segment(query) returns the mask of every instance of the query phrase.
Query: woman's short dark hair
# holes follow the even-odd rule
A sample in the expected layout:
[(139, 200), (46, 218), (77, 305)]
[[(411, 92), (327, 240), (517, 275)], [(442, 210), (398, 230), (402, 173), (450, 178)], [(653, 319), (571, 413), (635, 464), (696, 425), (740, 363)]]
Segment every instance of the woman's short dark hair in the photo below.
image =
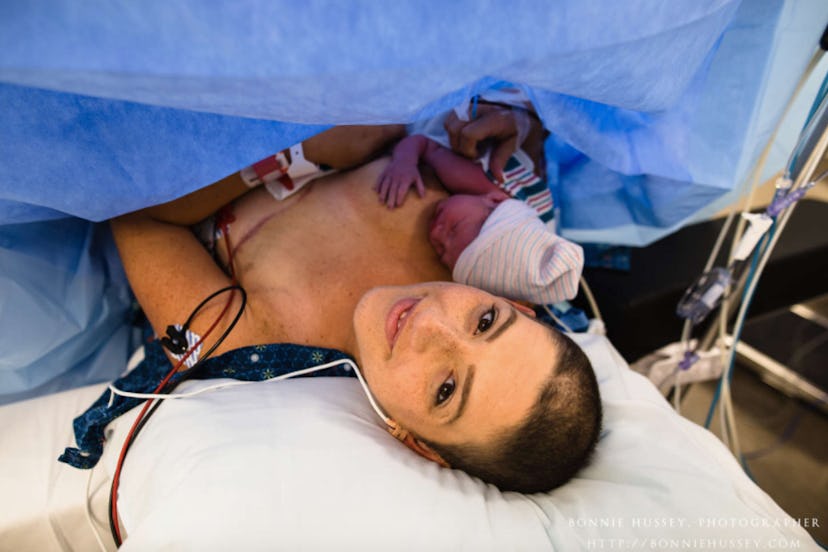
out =
[(546, 492), (565, 483), (587, 464), (597, 443), (601, 427), (602, 411), (597, 381), (589, 359), (577, 344), (564, 334), (549, 328), (560, 352), (550, 371), (550, 375), (529, 415), (519, 427), (500, 437), (495, 445), (486, 447), (463, 445), (448, 446), (437, 443), (427, 442), (449, 465), (495, 485), (501, 490), (527, 493)]

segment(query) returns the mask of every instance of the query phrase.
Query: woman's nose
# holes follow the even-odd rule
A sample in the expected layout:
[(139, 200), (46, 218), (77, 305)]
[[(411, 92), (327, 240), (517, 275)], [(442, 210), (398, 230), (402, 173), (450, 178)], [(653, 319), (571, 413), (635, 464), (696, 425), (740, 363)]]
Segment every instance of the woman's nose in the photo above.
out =
[(457, 349), (461, 344), (459, 327), (450, 313), (446, 312), (438, 300), (432, 300), (422, 309), (410, 320), (412, 332), (412, 343), (415, 350), (419, 352), (424, 352), (430, 350), (438, 350)]

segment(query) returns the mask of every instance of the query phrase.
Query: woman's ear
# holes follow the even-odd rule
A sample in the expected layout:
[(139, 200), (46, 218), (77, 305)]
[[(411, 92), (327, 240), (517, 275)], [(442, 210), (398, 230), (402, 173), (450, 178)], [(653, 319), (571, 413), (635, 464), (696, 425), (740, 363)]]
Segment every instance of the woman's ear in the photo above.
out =
[(536, 314), (534, 310), (530, 307), (524, 303), (508, 299), (506, 300), (515, 307), (519, 311), (528, 316), (532, 318), (536, 318)]
[(419, 440), (413, 437), (408, 431), (403, 428), (394, 420), (388, 419), (386, 422), (388, 432), (397, 439), (409, 448), (421, 456), (446, 468), (450, 467), (448, 463), (435, 451), (431, 447)]
[(410, 442), (406, 441), (402, 442), (421, 456), (445, 468), (450, 468), (450, 465), (435, 451), (431, 447), (419, 440), (409, 435)]

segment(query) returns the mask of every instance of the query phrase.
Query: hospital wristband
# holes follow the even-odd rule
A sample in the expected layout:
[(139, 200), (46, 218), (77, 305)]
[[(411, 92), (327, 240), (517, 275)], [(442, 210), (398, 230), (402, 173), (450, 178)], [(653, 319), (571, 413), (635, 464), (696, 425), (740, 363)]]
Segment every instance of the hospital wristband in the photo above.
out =
[(320, 167), (309, 161), (305, 158), (302, 143), (289, 147), (291, 157), (287, 173), (293, 180), (299, 180), (307, 176), (320, 172)]
[(288, 173), (291, 164), (283, 150), (276, 154), (265, 158), (250, 166), (246, 167), (240, 171), (240, 175), (245, 184), (250, 188), (253, 188), (270, 182), (274, 182), (278, 180)]
[(280, 201), (285, 199), (297, 192), (311, 181), (332, 172), (330, 169), (323, 169), (305, 158), (302, 143), (291, 146), (289, 151), (290, 155), (290, 162), (286, 173), (279, 177), (274, 179), (265, 181), (265, 187), (272, 197)]

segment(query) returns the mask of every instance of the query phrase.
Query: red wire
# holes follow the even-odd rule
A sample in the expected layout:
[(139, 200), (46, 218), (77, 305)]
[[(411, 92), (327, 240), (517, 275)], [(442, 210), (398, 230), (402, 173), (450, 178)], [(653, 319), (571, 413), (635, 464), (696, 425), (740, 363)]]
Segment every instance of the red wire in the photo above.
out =
[[(114, 474), (110, 494), (111, 512), (116, 543), (120, 547), (122, 539), (118, 521), (117, 496), (121, 473), (128, 447), (138, 426), (152, 403), (152, 401), (147, 400), (134, 422), (122, 446)], [(224, 317), (232, 303), (235, 296), (235, 290), (230, 295), (221, 312), (204, 334), (193, 346), (189, 348), (182, 358), (178, 360), (172, 369), (155, 389), (152, 394), (158, 394), (166, 385), (172, 377), (206, 339)], [(231, 285), (237, 285), (233, 263), (233, 251), (229, 239), (228, 225), (233, 219), (223, 214), (220, 225), (224, 235), (228, 258), (228, 266), (231, 277)]]

